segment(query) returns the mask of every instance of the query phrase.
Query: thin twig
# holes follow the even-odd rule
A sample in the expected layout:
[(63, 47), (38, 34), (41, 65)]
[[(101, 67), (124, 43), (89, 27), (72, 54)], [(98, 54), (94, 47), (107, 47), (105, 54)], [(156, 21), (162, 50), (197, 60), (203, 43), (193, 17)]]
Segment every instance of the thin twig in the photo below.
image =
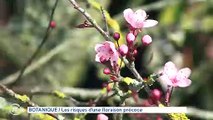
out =
[(105, 27), (105, 30), (106, 34), (110, 35), (109, 34), (109, 30), (108, 26), (105, 12), (102, 6), (101, 6), (100, 10), (101, 8), (101, 12), (102, 14)]
[[(76, 97), (77, 97), (83, 100), (94, 98), (95, 98), (101, 94), (101, 89), (93, 89), (81, 88), (67, 87), (63, 87), (57, 90), (69, 96)], [(17, 92), (18, 93), (24, 94), (41, 95), (50, 95), (56, 90), (46, 89), (45, 88), (43, 89), (39, 87), (31, 89), (33, 88), (14, 87), (13, 86), (13, 90)]]
[(105, 40), (110, 41), (111, 41), (111, 40), (108, 34), (106, 34), (106, 32), (97, 24), (95, 20), (93, 20), (89, 13), (88, 13), (82, 8), (77, 4), (75, 0), (69, 0), (69, 2), (73, 5), (75, 9), (79, 11), (81, 14), (85, 16), (85, 17), (97, 30), (105, 39)]
[[(94, 90), (83, 88), (78, 88), (64, 87), (66, 88), (62, 88), (58, 91), (60, 91), (65, 94), (65, 97), (61, 99), (72, 101), (71, 102), (76, 106), (88, 106), (95, 105), (95, 106), (101, 102), (102, 101), (106, 100), (115, 96), (116, 94), (116, 92), (110, 92), (106, 94), (101, 94), (101, 90), (99, 89), (92, 89)], [(58, 96), (52, 91), (56, 91), (54, 90), (47, 90), (43, 89), (43, 90), (39, 88), (36, 88), (32, 90), (30, 90), (26, 88), (13, 88), (13, 90), (17, 92), (17, 93), (31, 95), (31, 96), (40, 95), (45, 95)], [(77, 100), (73, 97), (77, 97), (83, 100), (89, 99), (90, 100), (96, 98), (95, 99), (92, 103), (90, 101), (88, 102), (82, 102), (78, 100)], [(119, 101), (119, 99), (115, 97), (116, 98), (112, 98), (116, 101)], [(81, 93), (83, 94), (78, 94)], [(61, 98), (60, 96), (59, 98)]]
[(95, 106), (96, 105), (101, 102), (101, 101), (106, 100), (116, 95), (118, 93), (114, 92), (112, 93), (110, 95), (110, 93), (104, 96), (105, 95), (101, 95), (97, 97), (94, 101)]
[[(22, 101), (15, 96), (19, 95), (12, 90), (1, 84), (0, 85), (0, 89), (6, 94), (19, 101), (25, 104), (29, 107), (38, 107), (38, 105), (31, 101), (32, 100)], [(50, 116), (51, 116), (56, 119), (59, 120), (59, 119), (56, 114), (48, 113), (44, 113), (47, 114)]]
[[(118, 113), (117, 116), (117, 120), (123, 120), (123, 113)], [(118, 106), (124, 107), (125, 105), (125, 99), (121, 99), (120, 105)]]
[(70, 96), (65, 98), (69, 100), (76, 106), (88, 106), (90, 104), (87, 102), (81, 102), (77, 100)]
[(49, 23), (44, 36), (42, 41), (33, 54), (21, 70), (17, 78), (18, 79), (14, 81), (16, 81), (20, 80), (26, 69), (33, 61), (36, 57), (45, 43), (47, 42), (49, 35), (52, 29), (51, 28), (51, 22), (53, 19), (53, 18), (55, 11), (56, 8), (58, 3), (58, 0), (56, 0), (54, 5), (52, 9), (49, 21)]
[(170, 106), (170, 101), (173, 90), (173, 87), (172, 86), (168, 86), (167, 89), (165, 98), (165, 102), (166, 106)]

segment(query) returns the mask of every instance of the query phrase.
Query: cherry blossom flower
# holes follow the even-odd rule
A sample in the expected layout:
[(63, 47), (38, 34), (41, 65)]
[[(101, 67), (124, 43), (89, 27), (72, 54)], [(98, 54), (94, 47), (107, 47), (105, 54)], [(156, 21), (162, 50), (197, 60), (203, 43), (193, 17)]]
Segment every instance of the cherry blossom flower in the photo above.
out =
[(163, 71), (162, 75), (163, 74), (160, 78), (162, 80), (168, 85), (175, 87), (186, 87), (190, 85), (191, 84), (191, 80), (187, 78), (190, 76), (191, 72), (192, 71), (188, 68), (183, 68), (179, 70), (178, 70), (173, 62), (170, 61), (166, 63), (164, 67)]
[(147, 19), (147, 15), (145, 11), (141, 9), (140, 9), (135, 12), (131, 9), (129, 8), (125, 10), (124, 10), (123, 14), (125, 19), (132, 27), (136, 29), (139, 28), (139, 29), (142, 28), (152, 27), (156, 25), (159, 22), (155, 21), (157, 20)]
[(95, 60), (98, 62), (103, 63), (109, 61), (110, 61), (111, 65), (112, 66), (113, 66), (118, 63), (119, 55), (115, 47), (114, 43), (113, 43), (109, 41), (105, 41), (104, 43), (100, 44), (96, 44), (95, 48), (96, 54), (97, 52)]
[(95, 120), (108, 120), (108, 117), (106, 115), (102, 114), (98, 114), (97, 117), (97, 119)]

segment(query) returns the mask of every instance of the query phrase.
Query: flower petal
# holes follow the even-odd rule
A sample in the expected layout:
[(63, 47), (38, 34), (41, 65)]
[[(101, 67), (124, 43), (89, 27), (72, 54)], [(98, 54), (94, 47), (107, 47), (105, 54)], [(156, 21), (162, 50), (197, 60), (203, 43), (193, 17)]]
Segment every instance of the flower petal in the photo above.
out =
[(172, 82), (167, 75), (164, 75), (160, 76), (161, 81), (166, 84), (171, 86), (176, 87), (176, 85), (172, 83)]
[(134, 28), (143, 28), (144, 24), (144, 21), (137, 19), (135, 19), (134, 22), (131, 23), (131, 26)]
[(134, 18), (134, 11), (132, 9), (128, 8), (129, 9), (125, 9), (123, 13), (125, 20), (130, 24), (133, 22)]
[(96, 44), (95, 47), (95, 51), (98, 52), (99, 50), (103, 45), (101, 44)]
[(141, 9), (138, 10), (134, 13), (136, 18), (140, 18), (140, 20), (144, 21), (146, 19), (147, 15), (145, 11)]
[(95, 59), (96, 62), (100, 62), (100, 58), (99, 54), (96, 54)]
[(174, 63), (170, 61), (166, 63), (164, 67), (163, 74), (166, 74), (167, 75), (169, 79), (174, 79), (175, 78), (177, 73), (177, 69)]
[(182, 80), (178, 82), (178, 86), (181, 87), (185, 87), (190, 86), (192, 81), (190, 79), (184, 78), (186, 79), (182, 79)]
[(105, 42), (108, 43), (109, 47), (112, 49), (113, 53), (115, 49), (116, 51), (115, 47), (115, 44), (113, 42), (107, 41)]
[(190, 76), (191, 72), (192, 71), (188, 68), (183, 68), (178, 71), (177, 76), (183, 76), (184, 78), (188, 78)]
[(158, 24), (158, 21), (149, 19), (146, 20), (142, 23), (144, 24), (143, 27), (145, 27), (143, 28), (152, 27)]
[(184, 68), (180, 70), (179, 70), (176, 76), (176, 80), (178, 81), (178, 86), (181, 87), (186, 87), (190, 85), (191, 84), (191, 80), (187, 78), (190, 76), (191, 72), (192, 71), (188, 68)]

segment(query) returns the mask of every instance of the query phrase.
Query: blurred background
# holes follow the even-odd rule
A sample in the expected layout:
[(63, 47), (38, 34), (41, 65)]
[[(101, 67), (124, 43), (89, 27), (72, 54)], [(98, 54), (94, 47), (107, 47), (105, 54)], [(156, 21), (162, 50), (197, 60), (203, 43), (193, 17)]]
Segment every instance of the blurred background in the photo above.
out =
[[(14, 73), (21, 69), (29, 59), (38, 46), (41, 42), (47, 28), (52, 7), (53, 7), (55, 0), (0, 0), (0, 83), (6, 84), (10, 88), (19, 93), (26, 93), (36, 89), (45, 90), (59, 90), (65, 87), (78, 87), (83, 88), (98, 89), (102, 87), (102, 83), (110, 78), (102, 74), (103, 65), (97, 64), (94, 59), (95, 57), (94, 45), (101, 42), (105, 39), (93, 28), (80, 29), (75, 27), (84, 22), (85, 18), (77, 12), (67, 0), (59, 0), (54, 16), (54, 21), (56, 22), (56, 26), (52, 31), (47, 41), (34, 61), (36, 68), (27, 71), (20, 80), (14, 81)], [(99, 0), (98, 2), (102, 5), (119, 24), (124, 37), (128, 29), (123, 17), (123, 10), (127, 8), (140, 9), (146, 10), (150, 19), (159, 20), (159, 24), (155, 27), (146, 29), (138, 36), (138, 54), (136, 58), (136, 67), (143, 77), (146, 77), (152, 73), (156, 72), (169, 60), (173, 61), (179, 68), (184, 67), (188, 67), (192, 69), (192, 74), (190, 78), (192, 81), (192, 85), (186, 88), (175, 89), (172, 99), (171, 106), (190, 106), (206, 110), (213, 110), (213, 33), (213, 0)], [(54, 97), (40, 95), (32, 97), (34, 102), (42, 106), (46, 106), (67, 105), (64, 101)], [(88, 11), (101, 27), (105, 27), (102, 17), (101, 12), (95, 9), (85, 0), (78, 0), (79, 4)], [(149, 34), (153, 39), (151, 46), (145, 47), (141, 46), (140, 39), (143, 34)], [(11, 101), (0, 96), (0, 107)], [(130, 72), (124, 67), (121, 74), (124, 76), (131, 76)], [(4, 112), (0, 112), (0, 119), (13, 119), (6, 116)], [(164, 89), (157, 82), (152, 88)], [(192, 120), (203, 120), (195, 117), (191, 117)], [(109, 29), (113, 33), (113, 29)], [(130, 119), (128, 116), (126, 119)]]

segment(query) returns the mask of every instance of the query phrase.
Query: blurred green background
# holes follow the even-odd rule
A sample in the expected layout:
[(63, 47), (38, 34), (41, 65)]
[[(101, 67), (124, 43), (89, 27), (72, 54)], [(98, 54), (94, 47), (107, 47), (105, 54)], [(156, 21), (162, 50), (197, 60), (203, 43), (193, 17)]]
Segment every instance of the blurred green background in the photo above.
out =
[[(122, 15), (123, 10), (127, 8), (140, 9), (145, 9), (150, 19), (155, 19), (160, 22), (156, 27), (145, 29), (138, 38), (145, 34), (151, 35), (153, 39), (151, 46), (143, 48), (140, 44), (140, 39), (138, 39), (138, 49), (139, 53), (136, 60), (136, 67), (143, 77), (159, 70), (167, 61), (172, 60), (179, 67), (190, 67), (192, 71), (191, 79), (193, 84), (187, 88), (176, 89), (172, 97), (172, 106), (191, 106), (202, 109), (209, 110), (213, 110), (213, 33), (213, 0), (97, 0), (110, 14), (119, 24), (123, 33), (128, 31), (127, 26)], [(8, 87), (16, 91), (29, 91), (37, 88), (47, 90), (53, 90), (65, 87), (102, 88), (102, 83), (109, 78), (102, 74), (103, 66), (95, 62), (95, 53), (94, 48), (95, 44), (104, 41), (103, 37), (93, 28), (83, 29), (79, 29), (74, 27), (84, 22), (85, 18), (77, 12), (67, 0), (60, 0), (55, 12), (54, 19), (56, 26), (52, 31), (48, 40), (37, 57), (34, 61), (38, 60), (44, 56), (52, 55), (50, 59), (29, 74), (23, 76), (21, 80), (9, 83)], [(8, 75), (12, 74), (21, 69), (34, 52), (36, 48), (40, 43), (45, 33), (47, 27), (50, 13), (55, 0), (0, 0), (0, 82), (4, 80)], [(44, 96), (36, 96), (32, 98), (36, 103), (43, 106), (60, 105), (66, 105), (63, 101), (54, 97)], [(101, 12), (96, 10), (88, 4), (86, 0), (79, 0), (80, 5), (88, 11), (101, 27), (104, 27)], [(121, 74), (124, 76), (129, 76), (130, 72), (124, 68)], [(0, 113), (0, 118), (5, 119), (5, 115)], [(156, 83), (155, 87), (165, 88)], [(198, 120), (192, 117), (193, 120)]]

